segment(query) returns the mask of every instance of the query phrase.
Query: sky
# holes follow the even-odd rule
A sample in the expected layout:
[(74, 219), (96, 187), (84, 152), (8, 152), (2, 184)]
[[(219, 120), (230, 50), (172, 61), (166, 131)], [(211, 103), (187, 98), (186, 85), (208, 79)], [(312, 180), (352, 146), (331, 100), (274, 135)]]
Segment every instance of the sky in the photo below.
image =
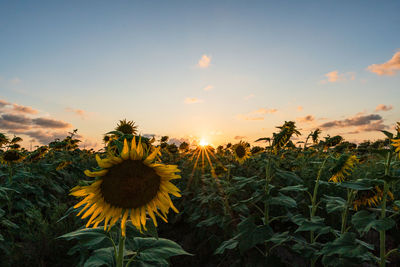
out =
[(394, 131), (395, 122), (400, 120), (400, 1), (135, 1), (0, 1), (0, 132), (23, 137), (25, 144), (46, 144), (55, 138), (63, 138), (73, 129), (77, 129), (84, 147), (101, 147), (102, 135), (114, 129), (120, 119), (136, 121), (141, 135), (168, 135), (173, 141), (194, 140), (202, 138), (215, 145), (244, 140), (252, 143), (260, 137), (267, 137), (286, 121), (293, 120), (305, 137), (310, 131), (320, 128), (323, 136), (341, 134), (349, 141), (356, 142), (384, 137), (380, 130)]

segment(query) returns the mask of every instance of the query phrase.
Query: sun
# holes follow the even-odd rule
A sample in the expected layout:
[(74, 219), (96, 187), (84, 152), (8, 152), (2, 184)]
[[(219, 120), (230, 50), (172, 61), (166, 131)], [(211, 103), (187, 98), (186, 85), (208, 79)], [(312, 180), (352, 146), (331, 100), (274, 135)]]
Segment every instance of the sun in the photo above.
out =
[(199, 145), (203, 147), (208, 146), (208, 142), (203, 138), (202, 138), (199, 143)]

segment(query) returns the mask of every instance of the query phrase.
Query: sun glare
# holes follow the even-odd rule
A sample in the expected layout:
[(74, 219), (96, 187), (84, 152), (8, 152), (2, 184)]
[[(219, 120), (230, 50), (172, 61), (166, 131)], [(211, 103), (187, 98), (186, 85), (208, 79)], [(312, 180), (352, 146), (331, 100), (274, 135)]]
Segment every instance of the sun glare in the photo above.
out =
[(208, 145), (208, 143), (205, 139), (201, 139), (199, 143), (200, 146), (204, 147)]

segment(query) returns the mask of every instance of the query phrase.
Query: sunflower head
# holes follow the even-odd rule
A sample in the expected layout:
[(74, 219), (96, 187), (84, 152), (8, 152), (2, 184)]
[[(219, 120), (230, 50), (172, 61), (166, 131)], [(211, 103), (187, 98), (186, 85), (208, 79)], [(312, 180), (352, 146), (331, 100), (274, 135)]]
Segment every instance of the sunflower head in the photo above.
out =
[(12, 149), (4, 152), (2, 156), (2, 160), (0, 160), (6, 164), (15, 163), (22, 161), (24, 157), (19, 150)]
[(124, 120), (120, 120), (115, 129), (116, 130), (121, 132), (125, 134), (130, 134), (135, 135), (137, 132), (137, 127), (133, 121), (127, 121), (125, 118)]
[(331, 170), (333, 174), (329, 180), (330, 181), (332, 181), (336, 183), (341, 182), (345, 179), (345, 176), (349, 175), (352, 170), (353, 170), (354, 166), (358, 161), (357, 157), (355, 155), (347, 154), (342, 154), (337, 161), (335, 165)]
[(167, 165), (154, 162), (159, 152), (160, 148), (148, 149), (144, 149), (140, 138), (137, 144), (134, 137), (130, 145), (125, 138), (122, 152), (117, 156), (109, 154), (107, 158), (101, 159), (97, 153), (96, 158), (100, 169), (96, 171), (85, 170), (86, 176), (98, 178), (90, 186), (77, 186), (71, 190), (71, 195), (85, 198), (73, 208), (78, 208), (85, 205), (78, 215), (82, 215), (82, 219), (91, 216), (86, 225), (88, 227), (93, 224), (93, 227), (97, 227), (100, 223), (104, 221), (104, 229), (109, 230), (121, 217), (121, 227), (122, 233), (125, 237), (126, 223), (129, 217), (132, 224), (139, 230), (146, 229), (146, 219), (148, 215), (157, 227), (157, 223), (155, 214), (167, 222), (167, 214), (170, 208), (177, 212), (170, 198), (169, 193), (180, 198), (179, 189), (172, 184), (169, 180), (180, 178), (180, 175), (176, 174), (179, 170), (176, 165)]
[[(369, 190), (358, 191), (355, 199), (353, 202), (353, 209), (357, 211), (359, 207), (366, 206), (372, 207), (374, 206), (378, 206), (382, 200), (383, 198), (383, 191), (379, 186), (375, 186), (373, 189)], [(392, 192), (388, 191), (387, 195), (389, 200), (393, 200), (394, 198)]]
[(245, 142), (241, 141), (240, 142), (232, 146), (232, 150), (235, 158), (241, 165), (247, 158), (249, 158), (251, 153), (250, 153), (248, 145)]
[(395, 147), (395, 153), (399, 152), (398, 154), (400, 159), (400, 138), (396, 138), (398, 139), (392, 139), (392, 146)]

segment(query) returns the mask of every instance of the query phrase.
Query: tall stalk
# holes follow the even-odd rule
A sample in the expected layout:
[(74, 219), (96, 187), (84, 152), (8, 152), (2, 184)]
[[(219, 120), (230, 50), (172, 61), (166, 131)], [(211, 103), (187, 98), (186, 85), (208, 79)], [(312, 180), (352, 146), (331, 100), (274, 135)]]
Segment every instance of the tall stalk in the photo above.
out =
[[(385, 230), (381, 230), (379, 231), (380, 235), (380, 267), (385, 267), (386, 265), (386, 249), (385, 245), (386, 237), (386, 232)], [(381, 220), (385, 219), (386, 215), (386, 208), (387, 196), (389, 189), (389, 185), (387, 181), (384, 181), (384, 185), (383, 192), (381, 207), (381, 214), (380, 218)], [(390, 150), (387, 155), (387, 158), (385, 166), (385, 176), (388, 176), (390, 172), (390, 166), (393, 153)]]
[[(324, 160), (318, 172), (317, 178), (315, 183), (314, 188), (313, 194), (311, 202), (311, 206), (310, 221), (315, 216), (317, 208), (317, 196), (319, 184), (319, 181), (321, 177), (323, 169), (328, 158), (328, 155), (327, 155)], [(315, 242), (314, 231), (310, 231), (310, 242), (311, 244)], [(315, 266), (315, 265), (317, 258), (313, 258), (312, 260), (311, 258), (311, 265), (312, 267)]]
[(354, 199), (354, 192), (356, 192), (352, 189), (347, 189), (347, 200), (346, 204), (345, 209), (342, 214), (341, 235), (342, 234), (346, 232), (347, 223), (347, 219), (349, 211), (350, 206)]
[(267, 197), (265, 202), (264, 209), (264, 220), (266, 225), (269, 224), (269, 201), (268, 203), (269, 195), (269, 185), (272, 179), (271, 170), (271, 164), (272, 158), (270, 154), (269, 156), (266, 167), (266, 177), (265, 192)]
[(120, 233), (118, 248), (118, 254), (114, 256), (116, 256), (116, 267), (123, 267), (124, 254), (125, 246), (125, 236), (122, 236), (122, 233)]

